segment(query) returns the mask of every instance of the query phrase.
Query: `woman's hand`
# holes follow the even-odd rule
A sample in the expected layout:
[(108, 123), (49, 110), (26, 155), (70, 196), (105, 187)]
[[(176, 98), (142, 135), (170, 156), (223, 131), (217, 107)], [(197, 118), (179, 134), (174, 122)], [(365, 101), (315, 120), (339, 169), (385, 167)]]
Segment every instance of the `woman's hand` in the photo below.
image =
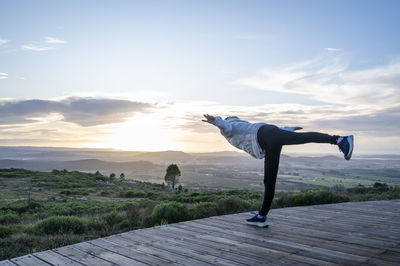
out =
[(206, 122), (212, 124), (214, 122), (215, 118), (214, 116), (206, 114), (203, 114), (203, 115), (206, 119), (207, 120), (203, 119), (201, 120), (204, 122)]

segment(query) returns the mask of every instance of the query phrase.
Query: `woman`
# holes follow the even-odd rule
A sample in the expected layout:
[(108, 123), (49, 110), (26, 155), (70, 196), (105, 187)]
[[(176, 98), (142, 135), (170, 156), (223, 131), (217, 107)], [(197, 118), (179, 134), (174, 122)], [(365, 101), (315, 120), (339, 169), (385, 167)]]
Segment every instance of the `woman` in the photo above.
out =
[(263, 123), (251, 123), (241, 120), (236, 116), (229, 116), (224, 120), (219, 116), (215, 116), (204, 114), (205, 119), (201, 120), (219, 127), (222, 135), (234, 146), (245, 151), (255, 158), (260, 159), (265, 158), (264, 167), (264, 181), (265, 189), (263, 203), (259, 212), (253, 217), (246, 220), (248, 224), (264, 227), (268, 226), (267, 215), (271, 206), (275, 191), (275, 186), (279, 165), (280, 154), (283, 145), (292, 145), (310, 143), (329, 143), (334, 145), (338, 145), (340, 151), (344, 153), (344, 159), (350, 160), (353, 149), (354, 139), (353, 135), (345, 136), (330, 135), (317, 132), (296, 133), (293, 131), (303, 129), (300, 127), (287, 127), (279, 128), (274, 125)]

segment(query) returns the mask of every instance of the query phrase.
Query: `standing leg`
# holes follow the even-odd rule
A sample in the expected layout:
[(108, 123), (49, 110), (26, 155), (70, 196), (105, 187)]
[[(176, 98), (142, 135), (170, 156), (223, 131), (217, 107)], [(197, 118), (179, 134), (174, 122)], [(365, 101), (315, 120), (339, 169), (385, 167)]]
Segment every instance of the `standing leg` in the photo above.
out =
[(275, 192), (275, 187), (279, 166), (280, 155), (282, 147), (281, 145), (276, 145), (276, 146), (266, 151), (266, 155), (264, 165), (264, 185), (265, 187), (263, 203), (260, 212), (259, 210), (259, 215), (263, 216), (267, 215), (270, 209)]

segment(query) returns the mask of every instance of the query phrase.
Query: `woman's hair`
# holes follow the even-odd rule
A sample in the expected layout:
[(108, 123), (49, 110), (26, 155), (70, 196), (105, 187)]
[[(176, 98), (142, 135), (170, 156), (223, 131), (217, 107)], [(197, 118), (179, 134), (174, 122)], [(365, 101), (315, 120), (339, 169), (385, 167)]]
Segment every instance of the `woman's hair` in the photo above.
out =
[(240, 119), (236, 116), (229, 116), (224, 119), (225, 120), (229, 120), (227, 119), (233, 118)]

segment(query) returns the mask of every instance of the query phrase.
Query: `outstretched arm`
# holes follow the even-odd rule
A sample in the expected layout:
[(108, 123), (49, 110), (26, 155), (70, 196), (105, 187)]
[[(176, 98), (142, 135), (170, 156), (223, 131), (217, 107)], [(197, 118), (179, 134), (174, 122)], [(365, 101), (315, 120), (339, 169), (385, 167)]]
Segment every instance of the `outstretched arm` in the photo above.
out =
[(206, 114), (203, 115), (206, 119), (201, 120), (204, 122), (212, 124), (218, 127), (223, 135), (227, 136), (230, 135), (230, 134), (232, 130), (232, 125), (226, 121), (224, 120), (219, 116), (214, 117), (214, 116)]
[(206, 114), (202, 115), (207, 119), (205, 120), (206, 119), (202, 119), (203, 122), (207, 122), (208, 123), (213, 124), (214, 120), (215, 122), (215, 117), (211, 115)]

